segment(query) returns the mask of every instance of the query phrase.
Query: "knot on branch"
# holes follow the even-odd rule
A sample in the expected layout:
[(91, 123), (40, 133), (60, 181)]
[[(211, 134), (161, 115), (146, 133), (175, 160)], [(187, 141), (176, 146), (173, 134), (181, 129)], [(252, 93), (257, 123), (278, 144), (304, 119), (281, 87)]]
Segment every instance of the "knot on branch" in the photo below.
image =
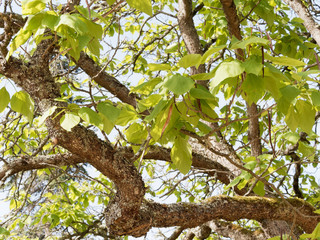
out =
[[(117, 236), (128, 235), (136, 237), (140, 237), (147, 234), (152, 226), (152, 216), (146, 211), (142, 209), (137, 213), (126, 213), (122, 210), (119, 201), (112, 201), (109, 205), (106, 212), (106, 224), (109, 230), (110, 234)], [(117, 199), (117, 197), (114, 198)]]

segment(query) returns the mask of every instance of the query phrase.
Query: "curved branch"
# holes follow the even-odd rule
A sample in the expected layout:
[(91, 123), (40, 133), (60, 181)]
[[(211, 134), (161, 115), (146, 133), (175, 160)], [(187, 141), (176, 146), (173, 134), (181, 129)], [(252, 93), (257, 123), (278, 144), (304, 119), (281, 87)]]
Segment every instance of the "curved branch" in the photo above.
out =
[[(54, 118), (46, 120), (46, 125), (50, 136), (56, 139), (56, 143), (70, 152), (83, 158), (87, 162), (93, 166), (112, 181), (113, 181), (116, 187), (117, 193), (114, 199), (110, 202), (107, 210), (108, 218), (107, 224), (111, 233), (118, 235), (129, 234), (133, 236), (140, 236), (148, 231), (150, 227), (150, 219), (141, 219), (139, 215), (139, 211), (145, 192), (145, 187), (141, 176), (133, 164), (118, 152), (114, 150), (111, 145), (103, 141), (92, 131), (80, 125), (76, 126), (69, 132), (63, 129), (60, 125), (60, 119), (62, 115), (53, 114)], [(54, 80), (49, 70), (49, 59), (48, 55), (50, 53), (45, 46), (50, 46), (52, 39), (48, 39), (41, 42), (37, 47), (34, 58), (42, 58), (41, 62), (33, 61), (25, 63), (11, 57), (7, 63), (4, 59), (0, 59), (0, 73), (4, 72), (4, 75), (12, 79), (16, 84), (20, 86), (29, 93), (39, 107), (39, 111), (43, 113), (52, 106), (66, 107), (65, 103), (56, 102), (55, 99), (60, 96), (59, 86)], [(128, 101), (134, 104), (134, 98), (126, 95), (129, 91), (103, 72), (101, 76), (108, 76), (107, 80), (103, 78), (99, 79), (108, 85), (115, 93), (120, 92), (120, 97), (123, 96), (123, 101)], [(83, 64), (89, 63), (89, 70), (96, 70), (91, 74), (97, 74), (100, 68), (86, 55), (82, 54), (84, 59)]]
[[(146, 209), (153, 214), (153, 227), (161, 227), (180, 226), (184, 228), (192, 228), (214, 219), (223, 219), (229, 221), (233, 221), (243, 219), (261, 220), (265, 219), (274, 220), (283, 220), (287, 222), (292, 222), (295, 218), (297, 224), (307, 232), (311, 233), (319, 222), (320, 220), (320, 215), (314, 213), (314, 208), (308, 203), (302, 200), (296, 199), (286, 199), (294, 207), (300, 210), (303, 215), (296, 215), (294, 211), (292, 211), (292, 207), (288, 206), (284, 201), (280, 199), (260, 197), (240, 197), (216, 196), (218, 197), (213, 197), (202, 203), (197, 204), (195, 203), (159, 204), (155, 203), (147, 203)], [(162, 217), (166, 215), (166, 219)]]
[(0, 181), (4, 182), (5, 179), (17, 173), (22, 171), (26, 171), (36, 169), (40, 169), (52, 167), (58, 167), (77, 164), (85, 162), (85, 160), (74, 154), (67, 153), (65, 154), (46, 155), (36, 156), (38, 157), (23, 156), (2, 166), (0, 170)]

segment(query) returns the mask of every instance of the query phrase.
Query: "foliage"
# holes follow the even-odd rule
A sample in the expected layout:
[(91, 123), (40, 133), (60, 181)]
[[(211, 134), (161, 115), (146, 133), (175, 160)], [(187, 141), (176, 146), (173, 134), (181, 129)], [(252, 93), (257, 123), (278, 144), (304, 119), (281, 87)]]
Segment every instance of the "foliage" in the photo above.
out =
[[(246, 231), (233, 233), (255, 236), (254, 230), (262, 229), (260, 236), (276, 240), (291, 236), (315, 239), (320, 238), (319, 227), (319, 181), (317, 177), (319, 163), (318, 128), (320, 101), (319, 84), (320, 68), (318, 56), (320, 48), (301, 18), (292, 16), (290, 8), (281, 0), (232, 0), (240, 19), (238, 29), (228, 19), (228, 12), (222, 0), (192, 1), (191, 14), (194, 23), (187, 38), (180, 19), (188, 9), (189, 1), (157, 0), (112, 0), (81, 3), (75, 1), (67, 3), (42, 0), (26, 0), (21, 3), (22, 18), (7, 14), (7, 1), (1, 16), (0, 25), (4, 29), (1, 47), (1, 72), (0, 106), (1, 118), (0, 135), (1, 185), (7, 195), (6, 200), (10, 202), (10, 214), (1, 222), (0, 239), (90, 239), (93, 235), (104, 239), (143, 235), (152, 227), (180, 226), (186, 235), (210, 220), (216, 221), (206, 238), (211, 239), (220, 236), (238, 239), (235, 235), (224, 235), (223, 226), (232, 224)], [(215, 195), (254, 195), (262, 199), (277, 198), (286, 202), (291, 211), (299, 215), (299, 208), (289, 199), (298, 198), (315, 211), (308, 216), (315, 222), (301, 226), (304, 232), (294, 233), (284, 231), (269, 233), (259, 217), (246, 221), (246, 217), (232, 218), (227, 211), (223, 217), (214, 217), (193, 225), (192, 220), (184, 225), (178, 221), (172, 225), (151, 224), (144, 234), (110, 228), (118, 221), (111, 222), (113, 203), (126, 196), (122, 191), (135, 192), (139, 190), (125, 188), (126, 184), (139, 185), (135, 171), (142, 177), (147, 190), (141, 188), (145, 199), (135, 201), (142, 205), (148, 198), (158, 202), (185, 202), (189, 208)], [(9, 67), (21, 61), (21, 69), (13, 74)], [(195, 43), (200, 43), (200, 48), (192, 50)], [(125, 202), (124, 208), (136, 207)], [(22, 88), (13, 90), (11, 83)], [(279, 214), (279, 220), (290, 221)], [(15, 21), (20, 23), (18, 30), (14, 26)], [(311, 1), (313, 7), (319, 6)]]

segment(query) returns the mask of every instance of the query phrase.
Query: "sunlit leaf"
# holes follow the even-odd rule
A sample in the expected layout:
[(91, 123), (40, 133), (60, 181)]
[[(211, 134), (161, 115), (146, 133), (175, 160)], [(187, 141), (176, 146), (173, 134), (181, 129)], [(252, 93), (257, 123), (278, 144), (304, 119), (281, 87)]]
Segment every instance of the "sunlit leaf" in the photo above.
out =
[(131, 7), (139, 10), (151, 16), (152, 14), (152, 9), (151, 0), (126, 0), (127, 2), (130, 6)]
[(273, 57), (267, 54), (265, 54), (265, 59), (268, 60), (269, 60), (275, 64), (286, 66), (295, 66), (293, 67), (304, 66), (305, 64), (305, 63), (299, 60), (285, 56), (275, 57)]
[(148, 66), (150, 70), (151, 71), (155, 71), (166, 70), (170, 70), (172, 67), (168, 64), (155, 64), (151, 63), (149, 64), (148, 65)]
[(194, 85), (194, 81), (191, 78), (183, 76), (179, 74), (175, 74), (167, 78), (167, 79), (164, 84), (164, 87), (168, 89), (170, 91), (177, 95), (181, 95), (185, 93), (191, 89)]
[(212, 79), (210, 83), (211, 89), (213, 89), (217, 86), (224, 80), (231, 77), (235, 77), (241, 74), (245, 70), (241, 63), (235, 60), (228, 62), (224, 62), (218, 66), (218, 69), (216, 70), (214, 78)]
[(199, 54), (189, 54), (183, 57), (179, 60), (179, 65), (184, 68), (186, 69), (192, 66), (194, 66), (198, 67), (200, 64), (200, 63), (202, 56)]
[(5, 87), (4, 87), (0, 89), (0, 113), (7, 107), (10, 101), (10, 96)]
[(72, 128), (78, 124), (79, 124), (80, 120), (80, 118), (76, 113), (72, 112), (69, 112), (62, 116), (62, 118), (60, 120), (61, 127), (68, 131), (71, 131)]
[(268, 45), (269, 44), (269, 40), (254, 36), (252, 36), (248, 38), (240, 41), (236, 43), (231, 45), (231, 49), (235, 49), (240, 48), (244, 49), (245, 48), (249, 45), (254, 44)]
[(264, 183), (263, 183), (260, 181), (259, 180), (253, 189), (254, 193), (255, 193), (260, 196), (264, 196), (265, 194), (265, 187)]
[(86, 122), (90, 124), (94, 125), (98, 127), (102, 122), (100, 117), (99, 117), (98, 113), (89, 108), (85, 107), (82, 107), (78, 112), (79, 117), (80, 117)]
[(39, 120), (38, 124), (41, 125), (43, 124), (46, 119), (54, 113), (57, 108), (58, 107), (54, 106), (50, 108), (45, 112), (44, 113), (39, 119)]
[(174, 164), (181, 173), (186, 174), (188, 173), (191, 167), (192, 162), (191, 157), (192, 159), (192, 149), (187, 139), (184, 138), (178, 135), (171, 150), (171, 159)]
[(12, 110), (13, 110), (22, 114), (27, 117), (28, 121), (31, 123), (33, 118), (34, 104), (34, 103), (29, 94), (24, 91), (19, 91), (21, 92), (16, 92), (12, 97), (10, 102)]
[(27, 15), (33, 15), (41, 11), (45, 8), (46, 4), (49, 1), (47, 0), (26, 0), (22, 1), (22, 14)]
[(97, 107), (98, 111), (104, 115), (110, 122), (115, 123), (118, 118), (121, 111), (121, 110), (113, 106), (111, 103), (107, 102), (102, 102), (97, 105)]
[(6, 57), (7, 61), (9, 58), (18, 47), (22, 45), (29, 39), (32, 34), (32, 32), (28, 30), (20, 29), (20, 30), (12, 42), (10, 46), (10, 49)]
[(299, 126), (304, 132), (309, 133), (310, 133), (315, 122), (315, 117), (316, 111), (313, 109), (311, 104), (307, 102), (302, 100), (298, 100), (296, 104), (296, 106), (299, 116)]

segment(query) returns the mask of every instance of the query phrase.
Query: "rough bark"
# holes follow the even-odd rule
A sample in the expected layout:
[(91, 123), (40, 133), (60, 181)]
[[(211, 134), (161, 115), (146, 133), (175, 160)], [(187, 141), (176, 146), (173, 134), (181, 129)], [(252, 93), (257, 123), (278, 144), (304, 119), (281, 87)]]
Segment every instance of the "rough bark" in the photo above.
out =
[[(144, 183), (141, 176), (132, 163), (120, 154), (116, 154), (112, 147), (98, 138), (94, 132), (81, 126), (74, 127), (70, 133), (61, 128), (59, 120), (61, 116), (46, 120), (48, 132), (51, 137), (56, 139), (57, 144), (68, 150), (69, 152), (80, 156), (115, 183), (117, 194), (108, 207), (109, 210), (107, 223), (110, 228), (110, 232), (117, 235), (129, 234), (135, 236), (140, 236), (141, 226), (148, 226), (143, 230), (143, 235), (149, 228), (149, 220), (140, 219), (139, 215), (139, 211), (145, 191)], [(60, 96), (59, 86), (53, 79), (49, 70), (49, 62), (50, 54), (54, 53), (51, 47), (51, 40), (44, 40), (38, 46), (30, 62), (26, 65), (12, 56), (7, 63), (3, 57), (0, 63), (0, 73), (11, 79), (18, 85), (28, 92), (38, 106), (42, 113), (52, 106), (61, 105), (61, 103), (57, 103), (54, 99)], [(139, 222), (139, 226), (135, 226), (134, 222)]]
[(287, 4), (288, 4), (303, 21), (303, 23), (306, 28), (311, 34), (319, 46), (320, 46), (320, 26), (314, 19), (308, 10), (304, 3), (303, 4), (301, 0), (282, 0)]
[[(282, 220), (291, 223), (294, 221), (307, 232), (312, 232), (313, 230), (320, 220), (319, 215), (314, 213), (314, 208), (304, 201), (297, 199), (290, 199), (288, 200), (291, 206), (279, 199), (260, 197), (239, 197), (217, 196), (209, 199), (202, 203), (188, 203), (166, 204), (149, 203), (145, 206), (149, 213), (152, 213), (153, 223), (153, 227), (159, 227), (180, 226), (184, 228), (192, 228), (214, 219), (223, 219), (229, 221), (233, 221), (245, 218), (259, 221), (264, 219), (277, 220)], [(292, 207), (299, 209), (300, 213), (294, 211)], [(162, 217), (166, 215), (166, 219)]]
[(0, 182), (3, 182), (6, 178), (11, 176), (22, 171), (26, 171), (36, 169), (40, 169), (54, 167), (58, 167), (70, 165), (74, 165), (80, 163), (84, 163), (85, 159), (73, 154), (68, 153), (66, 154), (45, 155), (36, 157), (28, 156), (23, 156), (1, 167), (0, 174)]
[[(187, 50), (189, 54), (203, 54), (203, 52), (201, 44), (193, 21), (193, 17), (192, 0), (179, 0), (178, 3), (179, 9), (177, 17), (178, 17), (179, 28), (183, 39), (185, 43)], [(202, 63), (198, 68), (192, 67), (191, 70), (191, 75), (192, 75), (205, 72), (205, 67)], [(204, 80), (201, 84), (205, 84)]]
[[(251, 146), (251, 154), (256, 157), (262, 154), (262, 148), (260, 139), (259, 122), (258, 111), (256, 103), (247, 103), (247, 112), (249, 119), (250, 117), (249, 123), (248, 136)], [(240, 21), (237, 12), (236, 7), (233, 0), (220, 0), (228, 23), (228, 27), (231, 37), (234, 36), (239, 40), (243, 39), (242, 38), (240, 27)], [(237, 57), (240, 61), (244, 61), (245, 57), (245, 53), (241, 48), (236, 50)], [(245, 78), (245, 74), (241, 77)]]
[[(267, 220), (282, 220), (290, 223), (294, 221), (307, 232), (311, 232), (320, 220), (320, 216), (314, 213), (314, 209), (303, 200), (293, 199), (286, 201), (260, 197), (214, 197), (204, 202), (196, 203), (160, 204), (143, 200), (145, 193), (145, 187), (141, 176), (131, 161), (132, 151), (122, 148), (116, 148), (110, 144), (103, 141), (92, 131), (79, 124), (69, 132), (60, 127), (60, 117), (46, 119), (46, 124), (49, 135), (56, 140), (56, 144), (70, 152), (66, 154), (58, 155), (20, 158), (3, 167), (0, 172), (0, 180), (20, 171), (36, 169), (53, 165), (58, 166), (83, 162), (89, 163), (115, 183), (117, 194), (110, 202), (106, 210), (107, 225), (111, 234), (139, 236), (143, 235), (152, 227), (165, 227), (180, 226), (184, 228), (196, 227), (214, 219), (221, 219), (232, 221), (245, 218), (260, 221)], [(55, 44), (48, 38), (40, 43), (29, 62), (24, 62), (11, 56), (7, 62), (4, 55), (0, 57), (0, 73), (12, 80), (30, 94), (35, 101), (41, 113), (53, 106), (66, 107), (66, 104), (54, 101), (60, 94), (60, 90), (49, 70), (49, 63), (54, 55)], [(122, 101), (132, 105), (136, 105), (135, 96), (129, 95), (129, 90), (113, 77), (108, 74), (87, 55), (82, 53), (77, 64), (100, 85), (104, 87)], [(200, 42), (192, 18), (192, 2), (187, 0), (179, 0), (179, 25), (189, 53), (202, 53)], [(215, 161), (216, 156), (194, 152), (193, 157), (193, 167), (217, 171), (216, 176), (222, 182), (228, 185), (230, 181), (228, 176), (232, 176), (230, 169)], [(233, 1), (221, 1), (229, 23), (231, 21), (229, 28), (231, 32), (235, 29), (235, 37), (240, 33), (239, 25)], [(170, 160), (169, 150), (155, 147), (144, 156), (146, 158)], [(219, 149), (215, 152), (222, 152), (221, 156), (232, 153), (226, 145), (223, 150)], [(252, 141), (256, 140), (260, 141), (257, 133), (249, 133), (253, 135)], [(205, 72), (201, 67), (193, 72)], [(252, 152), (254, 156), (260, 154)], [(256, 117), (251, 119), (257, 121)], [(238, 160), (233, 156), (234, 161)]]
[(84, 52), (81, 52), (79, 60), (77, 61), (73, 59), (78, 66), (85, 71), (87, 75), (91, 77), (95, 82), (106, 89), (112, 94), (123, 102), (127, 103), (135, 107), (136, 105), (136, 98), (134, 94), (130, 94), (130, 90), (121, 83), (114, 77), (108, 74)]

